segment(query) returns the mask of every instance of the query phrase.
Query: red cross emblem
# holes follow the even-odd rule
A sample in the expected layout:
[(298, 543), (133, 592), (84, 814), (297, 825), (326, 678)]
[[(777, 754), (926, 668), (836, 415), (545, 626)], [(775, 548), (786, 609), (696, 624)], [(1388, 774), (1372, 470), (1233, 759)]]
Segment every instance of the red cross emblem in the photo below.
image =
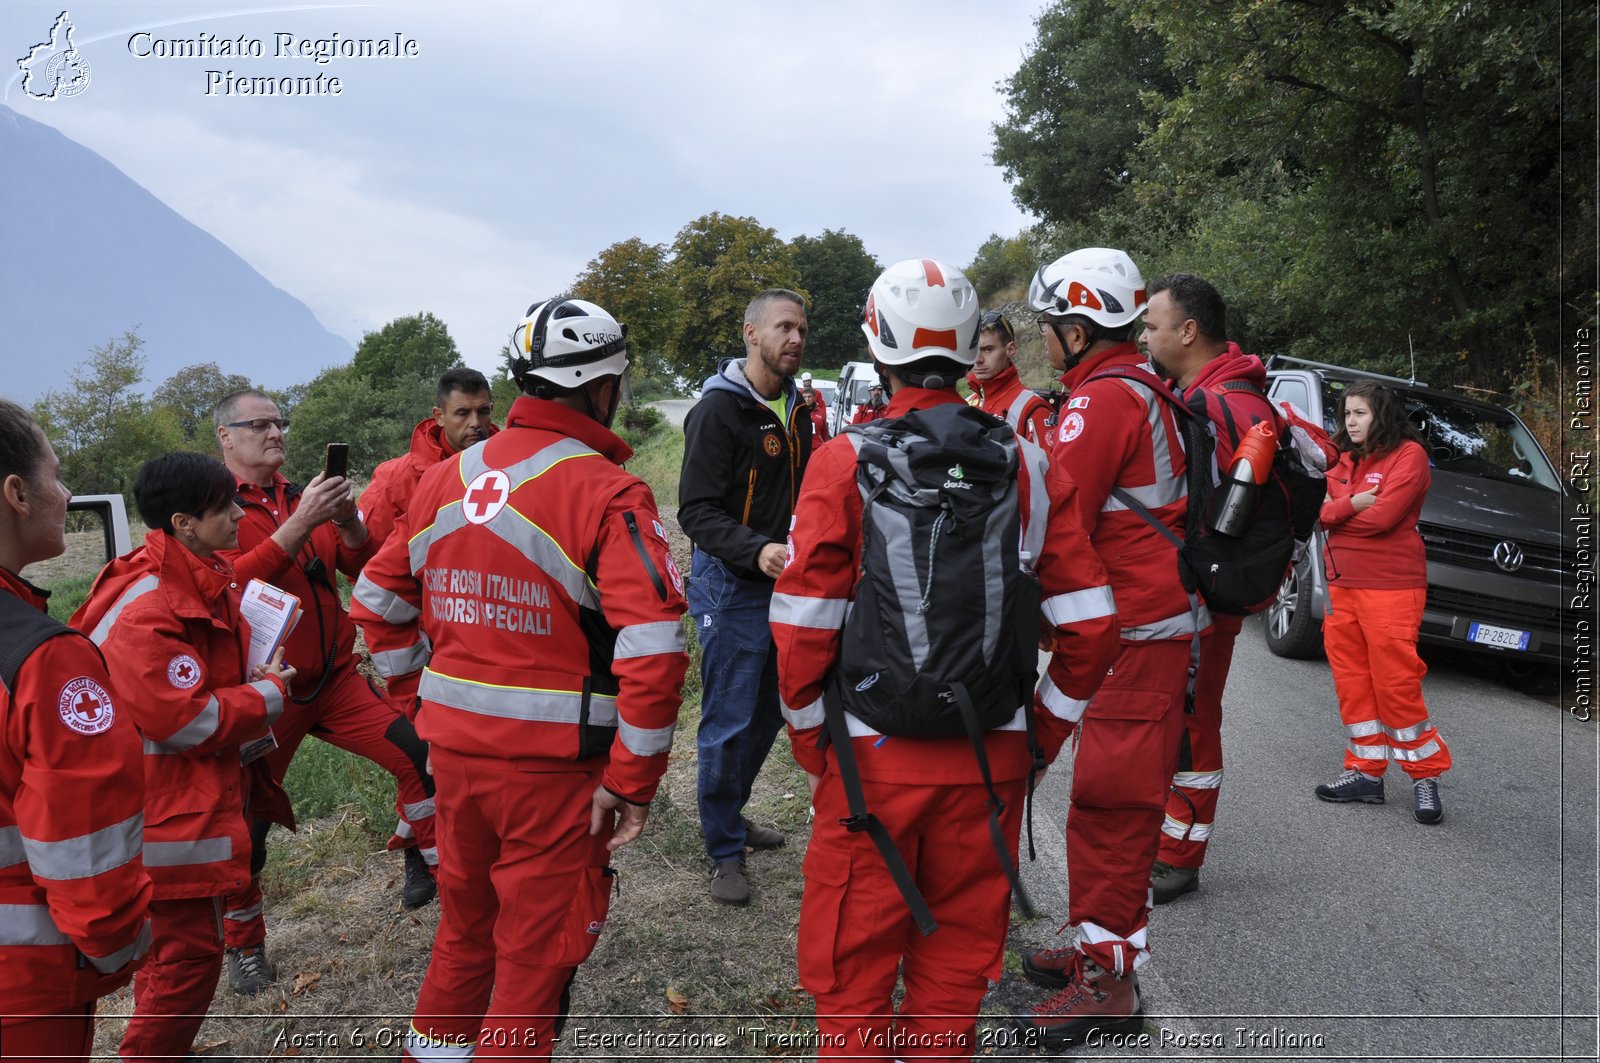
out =
[(67, 683), (62, 689), (58, 699), (58, 712), (64, 724), (70, 729), (82, 735), (95, 735), (110, 729), (114, 721), (115, 713), (112, 701), (106, 690), (94, 680), (86, 676), (80, 676)]
[(175, 688), (182, 690), (192, 688), (200, 682), (201, 670), (198, 661), (188, 654), (179, 654), (170, 660), (167, 670), (167, 676), (170, 684)]
[(463, 511), (469, 523), (480, 524), (488, 522), (504, 508), (509, 498), (510, 488), (509, 477), (501, 470), (488, 470), (476, 477), (468, 487), (463, 500)]

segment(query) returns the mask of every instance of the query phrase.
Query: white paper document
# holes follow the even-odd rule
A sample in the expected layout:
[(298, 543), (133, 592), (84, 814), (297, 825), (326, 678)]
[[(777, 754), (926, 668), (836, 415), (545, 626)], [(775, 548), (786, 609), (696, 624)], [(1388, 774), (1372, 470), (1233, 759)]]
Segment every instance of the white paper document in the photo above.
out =
[(247, 682), (255, 666), (267, 663), (292, 631), (301, 614), (301, 605), (297, 597), (260, 580), (252, 579), (246, 587), (240, 603), (240, 612), (248, 638), (245, 647), (245, 672)]

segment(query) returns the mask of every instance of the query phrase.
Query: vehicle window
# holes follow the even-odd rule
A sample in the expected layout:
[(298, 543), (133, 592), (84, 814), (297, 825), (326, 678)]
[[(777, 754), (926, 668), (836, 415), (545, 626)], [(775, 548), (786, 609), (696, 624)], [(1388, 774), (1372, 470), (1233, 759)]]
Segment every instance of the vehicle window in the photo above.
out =
[(857, 405), (865, 403), (868, 399), (870, 386), (872, 382), (864, 378), (860, 378), (852, 382), (852, 403)]
[(1309, 390), (1302, 380), (1291, 377), (1283, 377), (1274, 381), (1270, 394), (1273, 401), (1289, 401), (1300, 410), (1309, 413), (1312, 409), (1309, 398)]

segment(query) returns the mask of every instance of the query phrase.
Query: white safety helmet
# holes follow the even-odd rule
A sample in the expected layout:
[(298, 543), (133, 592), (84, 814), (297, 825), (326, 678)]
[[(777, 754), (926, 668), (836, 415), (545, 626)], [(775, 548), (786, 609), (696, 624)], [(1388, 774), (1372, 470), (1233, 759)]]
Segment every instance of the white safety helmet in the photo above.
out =
[(863, 327), (873, 358), (886, 365), (901, 366), (931, 357), (944, 357), (969, 367), (976, 361), (979, 310), (976, 289), (960, 270), (931, 259), (911, 259), (888, 266), (873, 284), (865, 307)]
[(1030, 284), (1028, 299), (1031, 309), (1048, 316), (1081, 315), (1107, 328), (1117, 328), (1133, 321), (1146, 309), (1148, 300), (1142, 275), (1132, 259), (1123, 251), (1107, 248), (1083, 248), (1040, 267)]
[(532, 305), (512, 334), (513, 374), (520, 386), (526, 375), (563, 388), (574, 388), (598, 377), (621, 374), (628, 364), (626, 353), (626, 328), (600, 306), (581, 299), (552, 299)]

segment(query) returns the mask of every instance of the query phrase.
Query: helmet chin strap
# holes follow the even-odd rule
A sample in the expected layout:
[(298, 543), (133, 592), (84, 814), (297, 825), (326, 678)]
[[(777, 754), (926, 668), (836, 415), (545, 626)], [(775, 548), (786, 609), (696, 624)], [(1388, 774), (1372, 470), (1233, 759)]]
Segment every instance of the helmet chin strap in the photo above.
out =
[(1067, 331), (1061, 322), (1047, 318), (1053, 332), (1063, 353), (1063, 373), (1070, 371), (1078, 365), (1083, 355), (1092, 344), (1092, 340), (1087, 342), (1083, 352), (1073, 352), (1068, 341)]
[(612, 425), (620, 401), (621, 389), (619, 382), (614, 382), (611, 396), (603, 415), (595, 408), (592, 391), (593, 385), (582, 388), (587, 413), (590, 417), (609, 429)]

